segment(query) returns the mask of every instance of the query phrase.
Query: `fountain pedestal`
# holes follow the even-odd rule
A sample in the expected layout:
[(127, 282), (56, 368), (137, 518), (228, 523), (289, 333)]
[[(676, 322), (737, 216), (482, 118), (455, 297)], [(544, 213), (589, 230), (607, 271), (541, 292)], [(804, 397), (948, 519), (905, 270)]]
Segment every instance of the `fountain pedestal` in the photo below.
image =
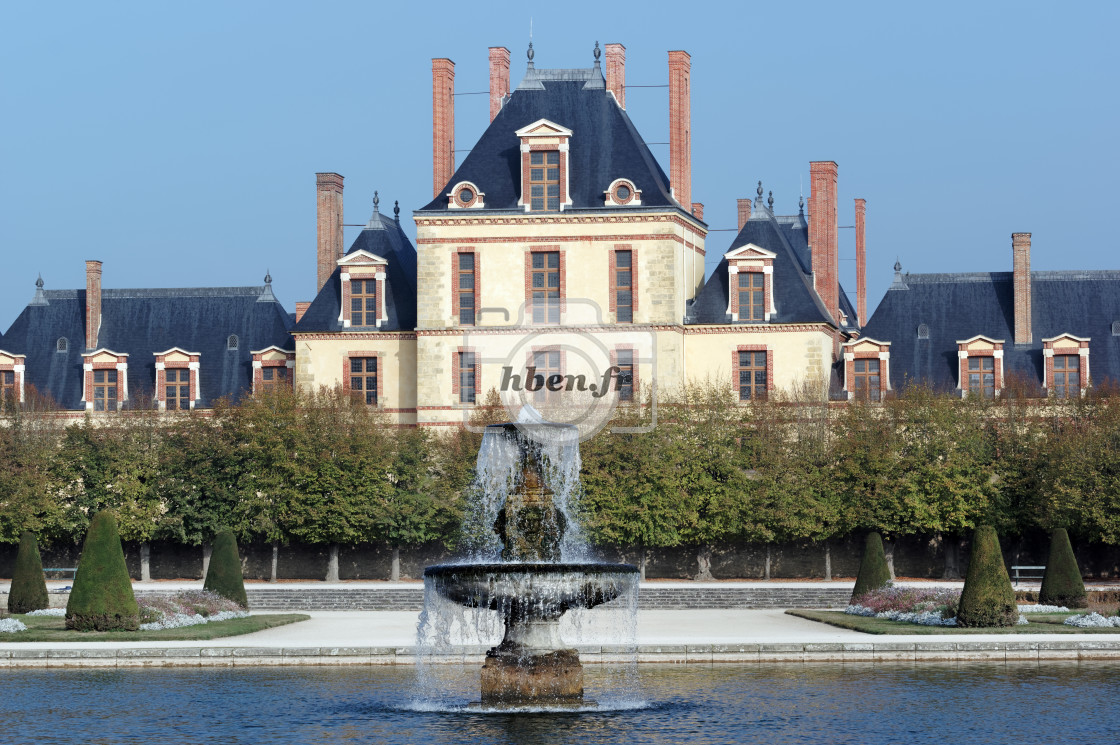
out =
[(481, 672), (481, 698), (483, 705), (568, 704), (579, 704), (583, 702), (583, 671), (576, 649), (563, 649), (535, 655), (521, 656), (515, 653), (505, 655), (500, 646), (489, 651)]

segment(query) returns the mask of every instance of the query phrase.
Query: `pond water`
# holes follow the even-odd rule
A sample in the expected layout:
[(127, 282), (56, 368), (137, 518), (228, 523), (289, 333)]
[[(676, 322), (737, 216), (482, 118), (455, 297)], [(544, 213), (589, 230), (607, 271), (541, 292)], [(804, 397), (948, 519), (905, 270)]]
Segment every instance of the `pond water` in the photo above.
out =
[[(924, 664), (916, 665), (730, 665), (696, 666), (642, 665), (638, 671), (640, 696), (616, 696), (596, 685), (615, 679), (592, 666), (586, 667), (588, 696), (601, 699), (601, 709), (582, 712), (519, 714), (480, 713), (467, 710), (424, 711), (408, 698), (417, 678), (411, 667), (122, 670), (0, 670), (0, 741), (18, 743), (373, 743), (627, 743), (985, 743), (1116, 742), (1120, 724), (1120, 668), (1104, 663)], [(477, 684), (477, 668), (462, 669), (462, 704), (469, 702), (468, 683)]]

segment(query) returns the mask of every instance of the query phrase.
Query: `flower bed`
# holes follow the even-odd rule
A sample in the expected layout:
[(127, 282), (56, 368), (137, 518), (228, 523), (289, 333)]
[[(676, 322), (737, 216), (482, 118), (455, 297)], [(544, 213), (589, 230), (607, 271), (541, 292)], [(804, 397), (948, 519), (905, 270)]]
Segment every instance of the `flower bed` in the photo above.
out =
[[(844, 610), (850, 615), (872, 616), (889, 620), (928, 626), (957, 626), (955, 618), (961, 590), (954, 588), (925, 588), (888, 586), (863, 594)], [(1029, 622), (1023, 613), (1045, 613), (1068, 612), (1068, 608), (1045, 605), (1019, 605), (1020, 616), (1017, 622), (1020, 626)]]
[(64, 617), (66, 613), (66, 608), (48, 608), (46, 609), (41, 609), (30, 611), (24, 615), (31, 616), (56, 617)]
[(26, 630), (27, 626), (17, 619), (8, 618), (0, 619), (0, 633), (13, 633)]
[(178, 628), (237, 618), (247, 617), (250, 613), (236, 603), (211, 592), (199, 590), (189, 590), (167, 595), (142, 595), (138, 598), (141, 620), (140, 630), (152, 630)]
[(1083, 628), (1095, 628), (1120, 627), (1120, 616), (1103, 616), (1095, 612), (1085, 615), (1079, 615), (1068, 618), (1063, 622), (1065, 625)]

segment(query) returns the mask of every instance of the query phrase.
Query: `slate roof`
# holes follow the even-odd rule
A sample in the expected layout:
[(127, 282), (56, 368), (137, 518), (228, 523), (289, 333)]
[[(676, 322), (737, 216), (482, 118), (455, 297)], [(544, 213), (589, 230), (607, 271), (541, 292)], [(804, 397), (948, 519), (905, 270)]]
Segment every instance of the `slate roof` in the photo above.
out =
[[(404, 233), (398, 220), (383, 215), (375, 209), (370, 221), (354, 241), (346, 255), (362, 250), (387, 260), (385, 304), (387, 319), (379, 329), (388, 331), (414, 330), (416, 325), (417, 254), (415, 248)], [(337, 266), (293, 330), (294, 333), (339, 332), (344, 328), (339, 318), (341, 309), (341, 284), (339, 280), (340, 269)]]
[[(1042, 340), (1066, 333), (1090, 339), (1089, 367), (1092, 381), (1120, 380), (1120, 336), (1113, 335), (1112, 325), (1120, 320), (1120, 271), (1048, 271), (1031, 273), (1032, 344), (1014, 345), (1013, 273), (900, 274), (864, 328), (864, 337), (891, 342), (890, 370), (892, 387), (899, 388), (909, 381), (922, 381), (942, 391), (958, 386), (957, 342), (980, 334), (1004, 342), (1004, 375), (1019, 374), (1040, 385), (1044, 382)], [(917, 332), (920, 323), (929, 326), (929, 339), (918, 340)]]
[[(155, 353), (177, 347), (200, 355), (200, 406), (207, 407), (226, 394), (235, 399), (252, 387), (251, 351), (274, 345), (294, 351), (290, 318), (267, 285), (254, 287), (158, 289), (106, 289), (102, 291), (102, 320), (97, 347), (128, 355), (128, 387), (130, 396), (155, 391)], [(3, 337), (6, 351), (27, 356), (27, 382), (50, 394), (63, 409), (82, 409), (83, 358), (85, 339), (85, 289), (45, 291), (23, 310)], [(238, 335), (238, 349), (226, 350), (229, 335)], [(56, 351), (59, 338), (68, 339), (66, 352)]]
[[(724, 254), (750, 243), (775, 253), (773, 284), (775, 314), (771, 316), (770, 324), (821, 323), (835, 325), (813, 286), (807, 238), (807, 225), (803, 216), (775, 217), (760, 202), (754, 208), (750, 217)], [(728, 261), (724, 257), (708, 279), (690, 308), (686, 320), (686, 324), (731, 324), (730, 316), (727, 312), (729, 293)], [(854, 331), (857, 318), (841, 286), (839, 302), (850, 320), (845, 329)], [(740, 321), (743, 325), (755, 322)]]
[(608, 93), (598, 68), (583, 70), (530, 70), (437, 197), (417, 213), (448, 210), (448, 189), (461, 181), (473, 182), (484, 196), (485, 210), (524, 210), (517, 205), (521, 187), (520, 142), (516, 131), (543, 118), (572, 130), (569, 154), (571, 210), (620, 209), (604, 205), (604, 193), (616, 178), (628, 178), (641, 193), (641, 206), (621, 209), (681, 208), (669, 193), (669, 180), (626, 113)]

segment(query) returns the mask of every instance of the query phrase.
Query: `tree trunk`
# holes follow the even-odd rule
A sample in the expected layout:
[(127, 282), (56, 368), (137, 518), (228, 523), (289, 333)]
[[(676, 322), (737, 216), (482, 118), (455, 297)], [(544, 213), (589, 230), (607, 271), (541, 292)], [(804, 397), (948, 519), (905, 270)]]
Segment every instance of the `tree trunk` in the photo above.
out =
[(766, 549), (766, 553), (764, 571), (764, 580), (770, 581), (771, 577), (771, 546), (767, 543)]
[(150, 563), (150, 544), (144, 541), (140, 546), (140, 582), (151, 582)]
[(278, 560), (279, 546), (277, 542), (272, 543), (272, 553), (270, 575), (269, 581), (272, 583), (278, 582)]
[(337, 543), (331, 543), (329, 549), (329, 555), (327, 573), (325, 579), (326, 582), (339, 582), (339, 547)]
[(698, 572), (695, 578), (696, 581), (712, 581), (715, 579), (711, 572), (711, 564), (712, 552), (710, 546), (705, 545), (700, 548), (697, 555), (698, 567)]
[(639, 572), (640, 581), (645, 581), (646, 579), (647, 555), (644, 546), (639, 548), (639, 566), (640, 574)]
[(391, 553), (391, 568), (390, 581), (396, 582), (400, 580), (400, 552), (398, 546), (393, 546)]
[(825, 552), (825, 572), (824, 581), (832, 581), (831, 555), (830, 543), (826, 540), (824, 544)]
[(960, 565), (960, 544), (957, 539), (950, 537), (943, 537), (942, 539), (944, 554), (944, 564), (943, 579), (958, 580), (961, 578)]
[(887, 564), (891, 581), (895, 581), (896, 577), (894, 563), (895, 541), (884, 541), (884, 550), (885, 560)]
[(207, 574), (211, 556), (212, 548), (212, 544), (208, 542), (205, 542), (202, 547), (203, 554), (202, 571), (202, 577), (204, 582)]

